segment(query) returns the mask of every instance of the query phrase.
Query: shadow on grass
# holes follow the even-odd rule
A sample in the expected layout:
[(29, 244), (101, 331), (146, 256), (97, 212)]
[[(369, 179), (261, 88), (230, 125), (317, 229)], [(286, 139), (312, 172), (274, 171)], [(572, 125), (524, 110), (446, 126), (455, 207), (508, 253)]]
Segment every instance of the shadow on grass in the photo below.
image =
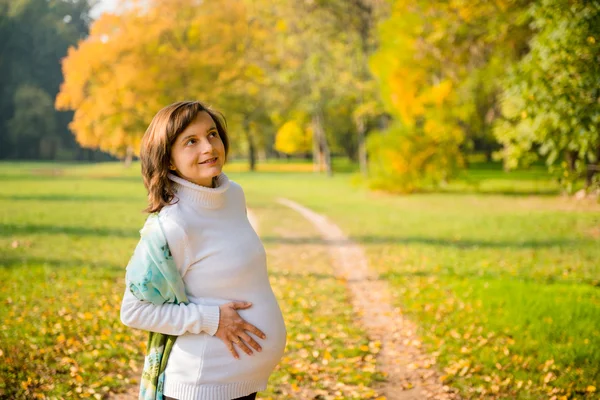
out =
[(100, 228), (72, 226), (35, 225), (0, 224), (0, 237), (8, 237), (13, 235), (28, 234), (65, 234), (75, 236), (101, 236), (108, 237), (131, 238), (139, 238), (139, 231), (136, 229)]
[(463, 189), (458, 189), (454, 190), (450, 189), (443, 189), (420, 192), (418, 194), (422, 195), (433, 194), (438, 195), (442, 194), (451, 195), (481, 195), (496, 196), (519, 197), (531, 196), (548, 197), (556, 197), (560, 195), (560, 191), (552, 189), (542, 190), (502, 190), (486, 189), (467, 188)]
[(126, 263), (123, 265), (117, 265), (104, 262), (92, 262), (73, 259), (64, 260), (58, 259), (50, 259), (38, 257), (32, 257), (25, 256), (21, 257), (0, 257), (0, 269), (9, 269), (17, 267), (26, 267), (43, 266), (61, 268), (102, 268), (103, 271), (125, 271)]
[(121, 176), (99, 175), (56, 175), (52, 176), (32, 175), (4, 175), (0, 174), (0, 181), (13, 181), (42, 182), (46, 183), (50, 181), (85, 181), (87, 182), (96, 180), (107, 181), (114, 181), (133, 182), (143, 184), (142, 176)]
[(310, 278), (308, 279), (327, 280), (336, 279), (335, 275), (331, 274), (323, 273), (314, 273), (310, 272), (306, 273), (299, 273), (277, 270), (269, 269), (269, 276), (276, 278), (301, 279), (305, 279)]
[(106, 197), (86, 195), (76, 195), (54, 194), (41, 194), (39, 195), (0, 195), (0, 200), (19, 201), (52, 201), (87, 202), (121, 202), (129, 201), (139, 203), (144, 202), (144, 197)]
[(318, 237), (306, 237), (286, 238), (275, 236), (261, 236), (262, 243), (300, 245), (313, 244), (341, 246), (348, 246), (356, 243), (364, 245), (377, 244), (400, 245), (408, 245), (415, 244), (457, 248), (461, 249), (484, 248), (506, 248), (527, 249), (544, 248), (560, 246), (571, 246), (580, 242), (575, 240), (553, 240), (535, 241), (531, 240), (517, 241), (494, 241), (494, 242), (479, 240), (456, 240), (422, 237), (404, 237), (382, 236), (354, 236), (345, 240), (332, 240), (326, 241)]
[(142, 176), (125, 176), (95, 175), (91, 175), (87, 176), (82, 176), (81, 179), (100, 180), (112, 181), (133, 182), (139, 182), (141, 185), (143, 182)]
[(448, 268), (434, 271), (429, 270), (415, 270), (409, 271), (395, 270), (380, 274), (380, 278), (386, 280), (397, 280), (403, 278), (426, 278), (430, 277), (455, 279), (473, 281), (480, 281), (484, 283), (490, 281), (505, 281), (529, 283), (534, 283), (542, 285), (550, 284), (571, 285), (588, 285), (593, 287), (600, 288), (600, 281), (590, 278), (571, 279), (562, 277), (558, 275), (544, 275), (540, 276), (518, 275), (496, 271), (492, 272), (488, 271), (475, 270), (457, 271), (452, 268)]

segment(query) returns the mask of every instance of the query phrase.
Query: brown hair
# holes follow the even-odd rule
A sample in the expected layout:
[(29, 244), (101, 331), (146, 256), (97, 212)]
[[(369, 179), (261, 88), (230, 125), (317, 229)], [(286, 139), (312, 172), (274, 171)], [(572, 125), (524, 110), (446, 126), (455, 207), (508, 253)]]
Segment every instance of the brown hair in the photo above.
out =
[(144, 184), (148, 192), (148, 206), (144, 211), (150, 213), (158, 212), (173, 200), (174, 194), (172, 183), (168, 178), (172, 145), (178, 136), (196, 117), (200, 112), (205, 111), (211, 116), (216, 125), (220, 137), (223, 142), (226, 158), (229, 150), (229, 142), (226, 127), (226, 121), (223, 115), (198, 101), (185, 101), (172, 104), (160, 110), (153, 118), (142, 139), (140, 152), (141, 166)]

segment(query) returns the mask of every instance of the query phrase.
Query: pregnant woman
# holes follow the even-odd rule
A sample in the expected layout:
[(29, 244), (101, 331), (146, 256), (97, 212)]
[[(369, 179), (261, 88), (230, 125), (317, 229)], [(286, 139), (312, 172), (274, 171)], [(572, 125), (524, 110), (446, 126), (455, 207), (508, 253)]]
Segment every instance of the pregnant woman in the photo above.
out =
[[(224, 120), (220, 114), (198, 101), (175, 103), (159, 111), (150, 124), (142, 140), (141, 156), (142, 172), (149, 199), (147, 212), (151, 214), (142, 232), (142, 238), (128, 266), (127, 285), (121, 307), (121, 320), (127, 326), (151, 332), (142, 381), (140, 398), (190, 400), (207, 399), (211, 400), (254, 399), (257, 392), (265, 389), (270, 375), (282, 357), (286, 342), (286, 330), (281, 312), (268, 280), (264, 247), (247, 219), (244, 193), (240, 185), (230, 180), (222, 171), (228, 153), (229, 143)], [(173, 265), (175, 284), (147, 267), (141, 275), (134, 269), (145, 259), (152, 259), (155, 266)], [(143, 253), (157, 252), (147, 237), (144, 245), (144, 232), (153, 230), (163, 235), (167, 245), (159, 251), (160, 257), (143, 257)], [(149, 395), (146, 379), (153, 374), (155, 379)], [(170, 299), (164, 293), (176, 292), (179, 283), (181, 293)], [(156, 335), (163, 341), (155, 345)]]

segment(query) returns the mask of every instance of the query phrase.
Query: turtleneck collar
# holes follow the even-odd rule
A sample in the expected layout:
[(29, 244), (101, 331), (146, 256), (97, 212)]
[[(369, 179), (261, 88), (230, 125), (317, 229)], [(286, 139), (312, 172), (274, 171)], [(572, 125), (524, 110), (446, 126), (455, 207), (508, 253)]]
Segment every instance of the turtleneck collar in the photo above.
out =
[(225, 194), (230, 185), (230, 181), (224, 173), (222, 173), (216, 177), (216, 183), (215, 188), (211, 188), (198, 185), (173, 174), (168, 174), (168, 178), (173, 182), (174, 191), (179, 199), (185, 201), (189, 201), (198, 206), (212, 209), (221, 207), (224, 203), (225, 199)]

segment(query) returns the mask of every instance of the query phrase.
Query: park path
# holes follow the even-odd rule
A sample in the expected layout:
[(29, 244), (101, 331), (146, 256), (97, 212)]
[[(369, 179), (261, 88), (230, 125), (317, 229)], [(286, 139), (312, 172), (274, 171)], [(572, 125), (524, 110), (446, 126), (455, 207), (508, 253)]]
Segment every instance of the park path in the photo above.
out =
[(329, 247), (336, 276), (346, 281), (350, 294), (353, 310), (360, 320), (371, 340), (378, 340), (382, 345), (378, 358), (381, 370), (386, 376), (386, 381), (377, 389), (383, 393), (388, 400), (458, 399), (459, 397), (447, 386), (441, 384), (439, 375), (435, 368), (435, 357), (422, 351), (420, 342), (416, 334), (416, 325), (402, 316), (401, 310), (392, 306), (392, 298), (387, 282), (379, 279), (376, 273), (369, 268), (368, 262), (362, 247), (350, 240), (339, 227), (324, 216), (288, 199), (279, 198), (278, 202), (298, 212), (313, 224)]

